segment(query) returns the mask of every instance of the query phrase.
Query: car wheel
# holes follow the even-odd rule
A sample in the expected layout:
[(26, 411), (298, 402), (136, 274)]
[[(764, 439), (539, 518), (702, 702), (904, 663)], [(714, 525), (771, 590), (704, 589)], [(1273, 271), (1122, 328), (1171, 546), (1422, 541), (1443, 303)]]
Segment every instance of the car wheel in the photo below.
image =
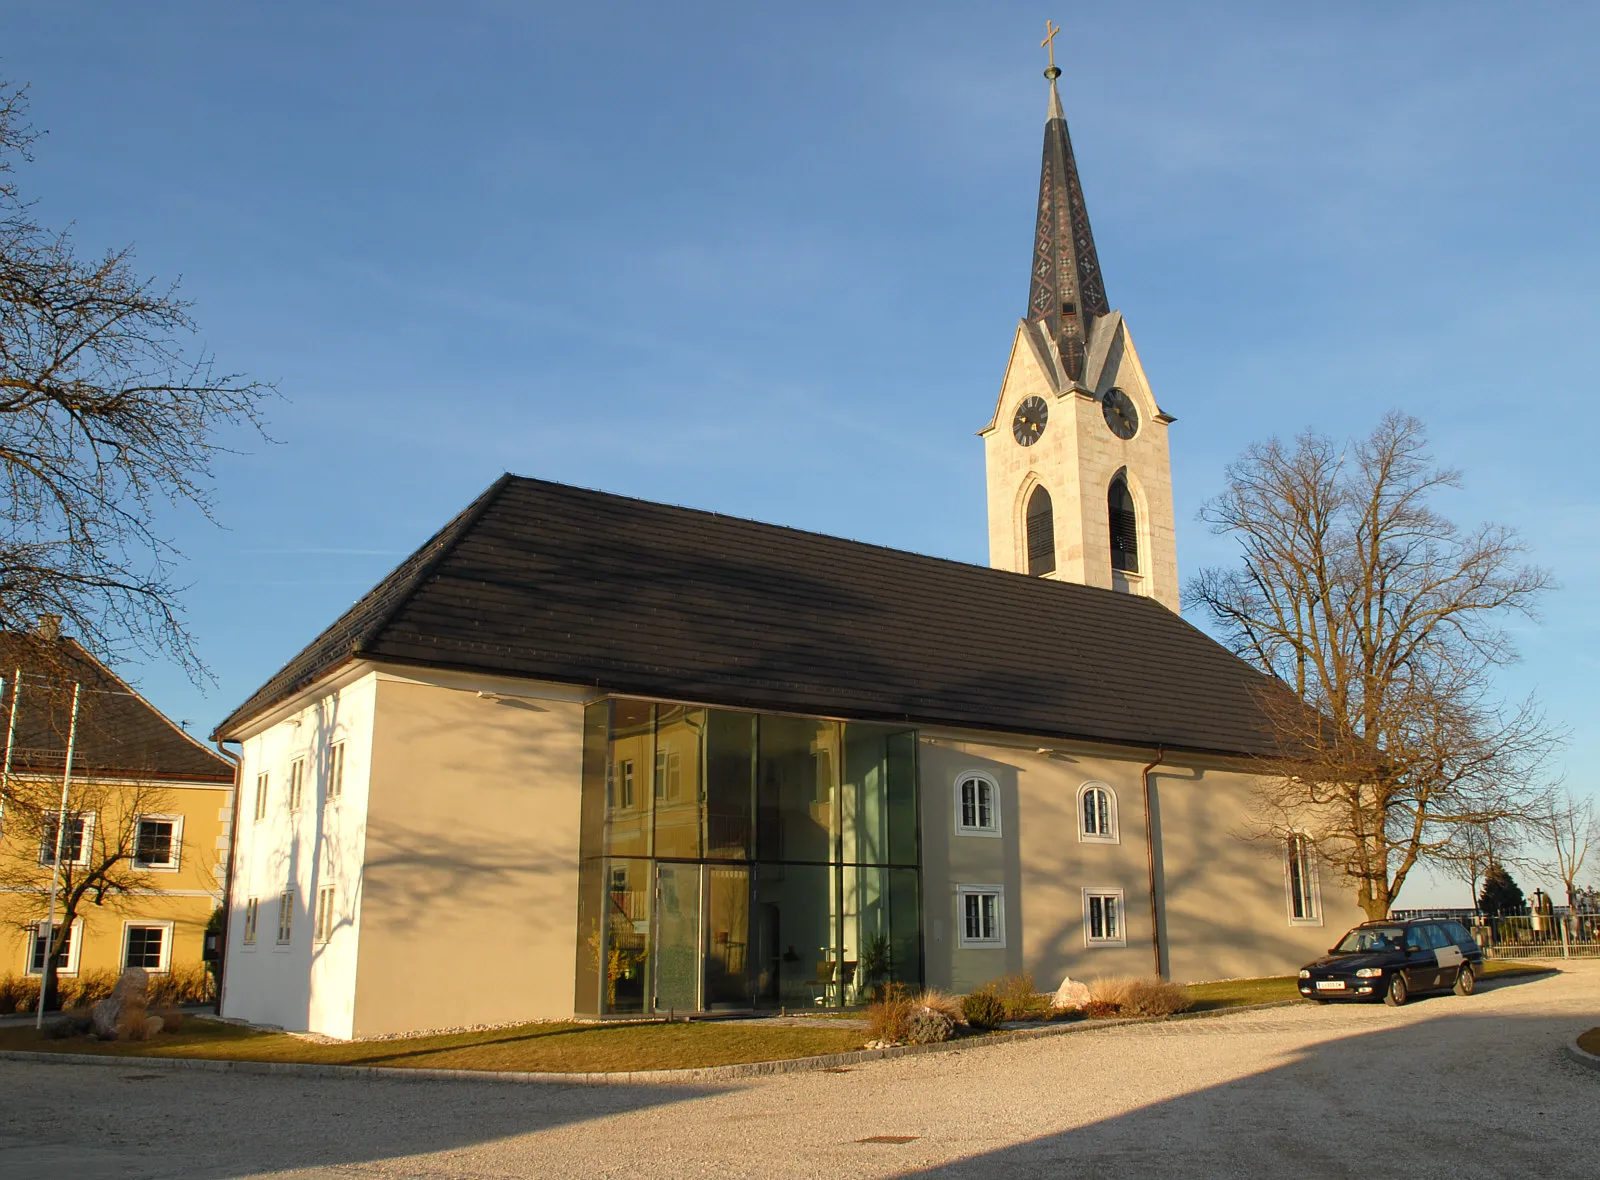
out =
[(1410, 996), (1403, 972), (1397, 971), (1390, 978), (1389, 984), (1384, 997), (1384, 1002), (1390, 1006), (1397, 1007), (1405, 1004)]
[(1453, 989), (1458, 996), (1468, 996), (1473, 994), (1475, 990), (1475, 974), (1470, 963), (1463, 963), (1458, 972)]

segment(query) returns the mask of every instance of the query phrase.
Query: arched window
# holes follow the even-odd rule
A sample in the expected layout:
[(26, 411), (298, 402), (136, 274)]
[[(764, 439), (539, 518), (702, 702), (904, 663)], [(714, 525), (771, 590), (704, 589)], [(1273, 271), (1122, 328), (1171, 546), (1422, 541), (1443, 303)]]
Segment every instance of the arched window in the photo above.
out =
[(1087, 842), (1099, 842), (1114, 843), (1118, 841), (1116, 797), (1114, 793), (1105, 783), (1086, 783), (1081, 789), (1079, 799), (1080, 839)]
[(1124, 477), (1120, 473), (1111, 482), (1108, 497), (1109, 532), (1112, 569), (1136, 574), (1139, 570), (1137, 516), (1134, 502)]
[(988, 775), (978, 772), (964, 772), (956, 779), (956, 830), (962, 834), (1000, 836), (999, 788), (995, 780)]
[(1296, 833), (1288, 836), (1285, 849), (1289, 918), (1291, 925), (1320, 925), (1322, 921), (1314, 849), (1309, 837)]
[(1029, 575), (1042, 575), (1055, 572), (1055, 550), (1053, 530), (1053, 511), (1050, 495), (1041, 484), (1035, 488), (1028, 500), (1026, 514), (1028, 569)]

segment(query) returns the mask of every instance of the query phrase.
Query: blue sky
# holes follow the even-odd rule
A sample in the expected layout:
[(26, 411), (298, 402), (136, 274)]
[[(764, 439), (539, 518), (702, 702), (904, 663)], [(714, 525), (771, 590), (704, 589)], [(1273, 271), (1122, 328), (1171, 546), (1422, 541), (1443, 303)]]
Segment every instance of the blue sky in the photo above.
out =
[(169, 523), (189, 557), (189, 616), (218, 683), (203, 692), (161, 664), (128, 669), (160, 705), (202, 733), (470, 498), (505, 470), (834, 533), (960, 560), (987, 560), (980, 440), (1025, 296), (1045, 92), (1039, 39), (1046, 14), (1059, 19), (1063, 91), (1112, 304), (1126, 313), (1160, 401), (1179, 420), (1171, 432), (1182, 569), (1232, 558), (1193, 518), (1247, 442), (1309, 426), (1360, 433), (1396, 406), (1429, 422), (1439, 457), (1467, 475), (1443, 507), (1459, 520), (1516, 524), (1563, 585), (1518, 633), (1525, 660), (1503, 678), (1508, 695), (1535, 691), (1572, 734), (1571, 781), (1587, 791), (1596, 762), (1596, 487), (1597, 154), (1599, 10), (1588, 4), (1427, 4), (1075, 6), (912, 4), (317, 5), (79, 4), (12, 6), (0, 46), (0, 74), (32, 84), (33, 121), (48, 132), (23, 180), (49, 224), (72, 222), (85, 249), (134, 243), (141, 270), (182, 282), (221, 364), (280, 384), (274, 438), (217, 466), (221, 531), (182, 516)]

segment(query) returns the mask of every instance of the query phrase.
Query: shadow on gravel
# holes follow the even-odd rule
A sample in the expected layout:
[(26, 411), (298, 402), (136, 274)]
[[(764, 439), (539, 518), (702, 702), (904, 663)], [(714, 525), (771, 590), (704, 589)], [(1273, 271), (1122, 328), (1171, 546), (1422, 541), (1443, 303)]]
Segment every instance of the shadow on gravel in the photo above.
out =
[(0, 1176), (69, 1175), (76, 1180), (100, 1180), (182, 1176), (187, 1180), (213, 1180), (314, 1168), (341, 1169), (466, 1148), (594, 1119), (672, 1105), (722, 1092), (728, 1087), (698, 1085), (582, 1086), (303, 1078), (142, 1070), (135, 1059), (124, 1069), (0, 1062), (0, 1093), (5, 1093), (6, 1125), (0, 1127)]
[[(1186, 1180), (1262, 1176), (1340, 1177), (1391, 1176), (1458, 1178), (1516, 1176), (1593, 1178), (1600, 1158), (1600, 1078), (1563, 1058), (1562, 1046), (1578, 1032), (1571, 1014), (1549, 1017), (1448, 1014), (1378, 1031), (1347, 1030), (1340, 1020), (1349, 1012), (1330, 1006), (1326, 1041), (1306, 1048), (1288, 1062), (1232, 1082), (1197, 1091), (1068, 1131), (906, 1175), (952, 1180), (958, 1177), (1182, 1177)], [(1416, 1001), (1420, 1007), (1450, 1005), (1449, 997)], [(1174, 1059), (1170, 1068), (1180, 1077), (1187, 1063)]]

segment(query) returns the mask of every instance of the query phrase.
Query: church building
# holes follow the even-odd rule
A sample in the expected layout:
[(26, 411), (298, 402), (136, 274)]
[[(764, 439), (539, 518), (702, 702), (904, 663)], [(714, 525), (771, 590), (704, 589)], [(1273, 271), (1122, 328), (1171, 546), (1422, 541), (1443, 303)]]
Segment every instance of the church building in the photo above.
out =
[(224, 1015), (342, 1037), (545, 1018), (615, 1017), (853, 1006), (887, 980), (963, 992), (1024, 969), (1050, 989), (1064, 976), (1154, 975), (1185, 981), (1289, 972), (1363, 916), (1350, 889), (1324, 876), (1303, 842), (1273, 843), (1252, 834), (1253, 769), (1273, 748), (1259, 698), (1269, 681), (1181, 618), (1167, 430), (1124, 319), (1109, 304), (1052, 64), (1029, 298), (983, 438), (988, 488), (990, 568), (507, 474), (492, 485), (220, 723), (216, 736), (241, 745), (223, 997)]

